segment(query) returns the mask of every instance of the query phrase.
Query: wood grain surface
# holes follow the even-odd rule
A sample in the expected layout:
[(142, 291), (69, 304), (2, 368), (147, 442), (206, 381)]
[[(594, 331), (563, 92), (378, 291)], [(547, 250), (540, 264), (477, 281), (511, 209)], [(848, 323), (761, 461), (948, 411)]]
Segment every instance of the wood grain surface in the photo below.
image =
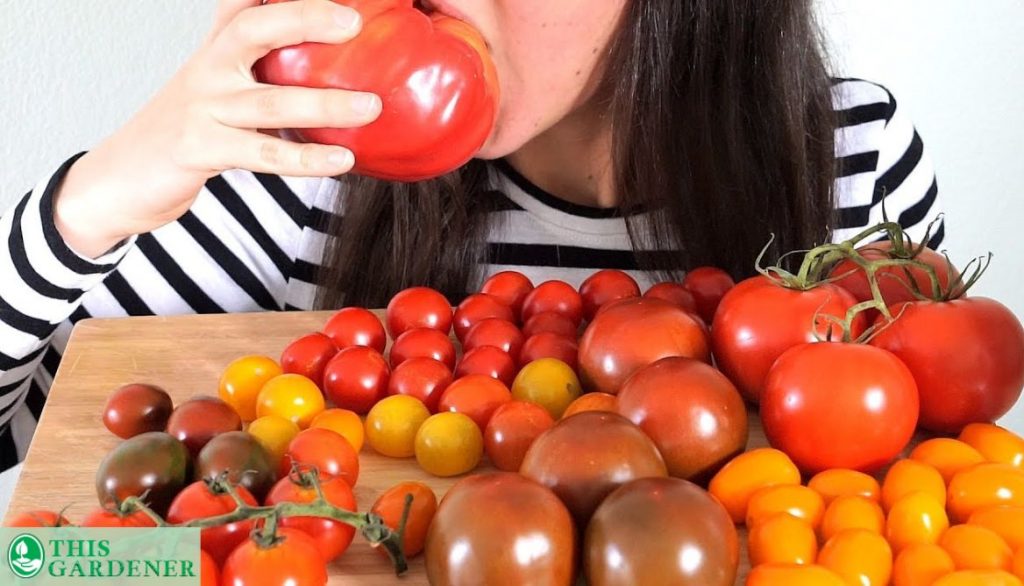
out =
[[(176, 404), (197, 395), (216, 395), (220, 374), (231, 361), (245, 354), (264, 354), (277, 358), (291, 340), (320, 328), (331, 312), (269, 313), (83, 320), (76, 326), (53, 385), (8, 511), (8, 516), (33, 509), (60, 509), (67, 506), (67, 515), (74, 523), (98, 504), (93, 480), (100, 461), (120, 440), (106, 430), (100, 419), (107, 394), (122, 384), (137, 382), (153, 383), (169, 391)], [(431, 486), (440, 498), (457, 479), (437, 479), (420, 470), (413, 459), (400, 460), (383, 457), (364, 446), (361, 456), (361, 475), (355, 492), (360, 510), (367, 510), (382, 491), (403, 480), (419, 480)], [(411, 562), (410, 572), (400, 580), (395, 577), (387, 561), (357, 537), (349, 551), (330, 567), (331, 585), (427, 584), (421, 556)], [(767, 445), (758, 417), (752, 413), (749, 448)], [(746, 575), (745, 537), (741, 531), (744, 552), (738, 585)]]

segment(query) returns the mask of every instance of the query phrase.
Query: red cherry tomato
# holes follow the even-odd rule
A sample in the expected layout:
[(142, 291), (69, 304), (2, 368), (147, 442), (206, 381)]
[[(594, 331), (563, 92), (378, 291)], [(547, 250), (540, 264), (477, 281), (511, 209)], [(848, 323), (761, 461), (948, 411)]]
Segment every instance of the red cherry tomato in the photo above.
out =
[(682, 283), (693, 295), (697, 304), (697, 314), (707, 323), (712, 323), (718, 304), (724, 296), (735, 284), (731, 276), (723, 270), (713, 267), (698, 267), (686, 273)]
[(533, 315), (543, 312), (550, 311), (563, 315), (576, 324), (581, 323), (583, 316), (583, 301), (579, 293), (570, 285), (563, 281), (551, 280), (540, 284), (528, 294), (524, 301), (522, 311), (522, 318), (524, 322), (529, 320)]
[(97, 508), (84, 517), (79, 526), (84, 527), (127, 528), (135, 528), (156, 527), (156, 523), (145, 513), (140, 511), (130, 514), (124, 515), (116, 511), (105, 508)]
[(5, 522), (4, 526), (9, 527), (56, 527), (71, 526), (70, 521), (62, 515), (52, 511), (46, 510), (35, 510), (17, 514), (13, 516)]
[(327, 335), (320, 333), (314, 333), (302, 337), (292, 342), (282, 353), (280, 364), (284, 373), (300, 374), (319, 384), (322, 384), (324, 370), (328, 362), (338, 353), (338, 349), (334, 342)]
[(523, 274), (513, 271), (504, 271), (496, 274), (487, 279), (481, 288), (482, 293), (489, 294), (501, 300), (512, 309), (517, 319), (521, 316), (522, 305), (526, 297), (534, 287), (532, 282)]
[(456, 379), (473, 374), (482, 374), (499, 380), (507, 386), (511, 385), (517, 372), (515, 361), (507, 352), (494, 346), (477, 346), (464, 354), (458, 364), (455, 373)]
[(340, 351), (325, 367), (323, 386), (324, 393), (337, 407), (350, 410), (364, 415), (377, 401), (386, 396), (390, 375), (390, 370), (386, 362), (379, 352), (369, 347), (356, 346)]
[(769, 373), (761, 400), (761, 415), (766, 436), (771, 445), (787, 453), (802, 470), (812, 473), (832, 468), (848, 468), (870, 473), (887, 464), (903, 450), (913, 435), (918, 416), (918, 393), (912, 375), (906, 366), (892, 353), (869, 345), (826, 342), (800, 345), (789, 350), (780, 357)]
[(268, 545), (263, 545), (251, 539), (244, 542), (230, 555), (222, 570), (222, 584), (233, 586), (325, 586), (328, 579), (325, 561), (319, 552), (315, 541), (304, 532), (289, 528), (279, 528), (276, 533), (278, 538)]
[[(337, 558), (347, 550), (353, 539), (355, 531), (353, 527), (342, 522), (320, 517), (285, 517), (280, 520), (280, 526), (299, 530), (313, 538), (323, 559), (329, 562)], [(265, 499), (268, 507), (286, 502), (297, 503), (311, 503), (319, 497), (313, 485), (300, 475), (292, 475), (280, 479), (271, 490)], [(320, 486), (325, 499), (334, 506), (351, 511), (356, 511), (355, 497), (350, 486), (342, 478), (329, 478), (321, 481)]]
[(523, 401), (512, 401), (502, 405), (495, 410), (488, 423), (484, 435), (484, 445), (486, 454), (496, 468), (506, 471), (518, 472), (527, 451), (537, 437), (556, 423), (547, 410), (537, 404)]
[(416, 398), (423, 402), (430, 412), (435, 413), (441, 395), (453, 380), (452, 371), (444, 364), (431, 358), (423, 357), (414, 357), (404, 361), (395, 368), (391, 374), (388, 389), (388, 395), (408, 395)]
[(477, 293), (469, 296), (459, 305), (454, 314), (453, 328), (458, 340), (463, 341), (466, 334), (471, 327), (483, 319), (495, 318), (513, 322), (517, 319), (511, 308), (502, 300), (494, 296), (483, 293)]
[(528, 338), (536, 334), (543, 332), (550, 332), (558, 334), (574, 340), (578, 338), (579, 333), (578, 326), (565, 316), (561, 314), (553, 312), (542, 312), (534, 315), (525, 323), (522, 329), (524, 336)]
[(518, 356), (525, 339), (522, 333), (515, 324), (507, 321), (492, 318), (483, 320), (474, 325), (466, 335), (463, 345), (463, 351), (468, 351), (481, 346), (493, 346), (505, 351), (511, 356)]
[(360, 467), (358, 455), (348, 441), (338, 433), (326, 428), (310, 428), (300, 432), (290, 443), (280, 463), (278, 477), (284, 477), (290, 474), (294, 465), (307, 468), (316, 467), (322, 479), (338, 477), (354, 487), (358, 479)]
[(693, 294), (683, 284), (672, 282), (661, 282), (650, 287), (644, 294), (644, 298), (659, 298), (670, 302), (680, 307), (689, 313), (696, 315), (698, 311), (696, 299)]
[(447, 299), (438, 291), (425, 287), (413, 287), (404, 290), (395, 295), (388, 304), (386, 311), (387, 329), (391, 336), (396, 339), (403, 333), (414, 328), (431, 328), (447, 335), (450, 331), (453, 314), (451, 306)]
[(391, 347), (389, 357), (392, 369), (398, 366), (406, 360), (417, 357), (431, 358), (445, 364), (450, 370), (455, 368), (456, 354), (454, 345), (448, 335), (437, 330), (426, 328), (415, 328), (406, 331), (397, 338)]
[(612, 301), (640, 296), (639, 286), (633, 278), (623, 271), (612, 269), (606, 269), (594, 273), (581, 284), (579, 292), (583, 303), (584, 316), (588, 321), (592, 319), (600, 307)]
[[(174, 498), (168, 511), (167, 522), (178, 524), (194, 520), (222, 515), (236, 510), (236, 504), (232, 497), (225, 493), (215, 494), (205, 481), (198, 481), (189, 485)], [(247, 540), (254, 526), (254, 521), (242, 521), (221, 526), (206, 528), (201, 531), (201, 548), (208, 552), (218, 564), (223, 564), (234, 549)], [(244, 486), (237, 486), (236, 489), (244, 502), (252, 506), (259, 504), (253, 496)]]
[(550, 332), (543, 332), (533, 335), (525, 341), (519, 355), (519, 363), (520, 369), (533, 361), (543, 358), (555, 358), (567, 364), (575, 371), (578, 365), (578, 346), (574, 339)]
[(384, 328), (379, 318), (373, 313), (363, 308), (355, 307), (348, 307), (340, 310), (329, 319), (323, 329), (323, 333), (329, 337), (334, 342), (338, 349), (343, 349), (353, 346), (366, 346), (383, 353), (386, 345), (387, 338)]
[(471, 418), (483, 432), (496, 409), (502, 405), (512, 400), (511, 392), (502, 382), (485, 375), (470, 375), (454, 381), (443, 394), (439, 403), (439, 412), (451, 411), (464, 414)]

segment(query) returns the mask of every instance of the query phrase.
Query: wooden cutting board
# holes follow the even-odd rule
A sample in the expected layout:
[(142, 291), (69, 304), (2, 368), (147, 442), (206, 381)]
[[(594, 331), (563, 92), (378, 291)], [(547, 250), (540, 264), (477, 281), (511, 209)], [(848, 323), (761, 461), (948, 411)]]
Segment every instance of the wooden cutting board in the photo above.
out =
[[(136, 382), (149, 382), (167, 389), (176, 404), (197, 395), (216, 395), (220, 374), (232, 360), (247, 354), (265, 354), (277, 358), (288, 343), (300, 336), (320, 329), (332, 312), (288, 312), (277, 313), (83, 320), (75, 328), (51, 390), (8, 510), (8, 516), (33, 509), (60, 509), (67, 506), (66, 516), (74, 522), (98, 505), (93, 480), (100, 461), (120, 440), (105, 429), (100, 418), (107, 395), (120, 385)], [(382, 457), (366, 446), (361, 453), (361, 474), (355, 493), (360, 510), (367, 510), (384, 490), (404, 480), (419, 480), (433, 487), (439, 499), (457, 479), (435, 478), (420, 470), (414, 459), (401, 460)], [(427, 584), (421, 556), (411, 561), (409, 573), (398, 581), (386, 560), (358, 537), (344, 556), (329, 567), (332, 585)], [(752, 412), (749, 448), (767, 445), (758, 416)], [(745, 534), (741, 531), (743, 549), (739, 585), (749, 569), (745, 552)], [(477, 471), (491, 469), (485, 463)]]

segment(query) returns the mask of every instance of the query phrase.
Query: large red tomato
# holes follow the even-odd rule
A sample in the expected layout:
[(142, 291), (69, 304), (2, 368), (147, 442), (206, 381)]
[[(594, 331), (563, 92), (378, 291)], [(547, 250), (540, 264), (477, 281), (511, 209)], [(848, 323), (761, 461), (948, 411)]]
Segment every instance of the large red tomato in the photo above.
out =
[(328, 320), (323, 329), (323, 333), (329, 337), (334, 342), (338, 349), (343, 349), (353, 346), (366, 346), (374, 349), (379, 352), (384, 352), (387, 340), (387, 335), (379, 318), (373, 313), (366, 309), (357, 307), (347, 307), (338, 311)]
[(453, 316), (453, 311), (447, 299), (439, 291), (426, 287), (411, 287), (396, 294), (389, 303), (386, 310), (386, 317), (387, 329), (391, 336), (396, 339), (403, 333), (414, 328), (428, 328), (437, 330), (447, 335), (450, 330)]
[(478, 151), (491, 132), (499, 104), (499, 82), (483, 38), (469, 25), (440, 13), (428, 15), (415, 9), (412, 0), (334, 0), (359, 10), (363, 18), (362, 32), (352, 40), (341, 44), (306, 43), (273, 51), (254, 65), (258, 80), (271, 84), (367, 91), (381, 96), (384, 110), (376, 121), (363, 127), (296, 129), (297, 136), (304, 141), (347, 146), (355, 153), (355, 172), (389, 180), (416, 181), (441, 175), (462, 166)]
[(390, 377), (390, 370), (382, 355), (373, 348), (361, 346), (354, 346), (342, 350), (326, 365), (322, 387), (325, 394), (337, 407), (350, 410), (365, 415), (376, 402), (385, 397)]
[(766, 436), (772, 446), (784, 451), (805, 472), (813, 473), (832, 468), (849, 468), (867, 472), (875, 471), (899, 455), (912, 437), (917, 422), (919, 405), (917, 388), (910, 370), (892, 353), (870, 345), (841, 343), (810, 343), (794, 347), (783, 354), (772, 368), (766, 381), (761, 401), (761, 415)]
[[(795, 346), (825, 338), (831, 329), (833, 338), (837, 340), (842, 336), (837, 326), (818, 315), (829, 314), (841, 319), (857, 301), (845, 289), (825, 283), (808, 290), (791, 289), (777, 284), (765, 276), (756, 276), (742, 282), (727, 293), (718, 307), (711, 330), (712, 345), (717, 365), (737, 386), (746, 399), (755, 403), (759, 402), (765, 378), (771, 366), (782, 353)], [(852, 334), (855, 338), (866, 330), (865, 318), (857, 315), (852, 325)]]
[[(350, 525), (331, 519), (320, 517), (303, 517), (296, 516), (281, 518), (279, 526), (293, 528), (301, 531), (313, 538), (322, 557), (329, 562), (345, 552), (353, 540), (355, 529)], [(304, 478), (291, 476), (280, 479), (268, 494), (265, 500), (267, 505), (272, 506), (283, 502), (300, 503), (311, 503), (319, 497), (315, 487)], [(356, 511), (355, 497), (349, 484), (342, 478), (326, 478), (321, 481), (320, 488), (325, 499), (334, 506), (351, 511)]]
[(892, 314), (900, 316), (872, 340), (871, 344), (894, 353), (908, 366), (917, 384), (920, 395), (920, 426), (939, 433), (957, 433), (969, 423), (993, 421), (1007, 412), (1016, 402), (1024, 385), (1024, 329), (1011, 311), (997, 301), (982, 297), (970, 297), (947, 302), (914, 302), (892, 307)]
[(591, 320), (601, 306), (613, 301), (640, 296), (640, 288), (634, 279), (623, 271), (611, 269), (606, 269), (594, 273), (581, 284), (579, 292), (583, 302), (585, 320)]
[(579, 346), (579, 368), (586, 390), (617, 394), (625, 380), (637, 370), (662, 358), (670, 356), (684, 356), (710, 361), (708, 342), (704, 329), (696, 319), (674, 304), (657, 298), (638, 298), (618, 301), (602, 310), (585, 330)]
[[(229, 513), (236, 509), (236, 504), (232, 497), (225, 493), (215, 493), (205, 481), (198, 481), (191, 484), (175, 497), (168, 510), (167, 522), (178, 524), (198, 519), (217, 516)], [(234, 549), (247, 539), (254, 526), (254, 521), (241, 521), (220, 526), (201, 529), (201, 547), (212, 556), (218, 565), (222, 565)], [(235, 488), (244, 502), (252, 507), (259, 504), (249, 491), (241, 485)]]
[[(879, 268), (875, 275), (880, 292), (885, 303), (891, 305), (915, 299), (911, 285), (912, 281), (924, 295), (931, 297), (933, 293), (932, 282), (927, 272), (912, 266), (892, 266)], [(848, 259), (838, 263), (830, 272), (831, 278), (840, 277), (835, 283), (850, 292), (857, 301), (865, 301), (873, 298), (866, 272), (853, 261)], [(950, 282), (960, 277), (958, 271), (951, 267), (946, 257), (928, 248), (922, 248), (914, 260), (934, 268), (937, 277), (943, 292), (947, 289)], [(872, 243), (858, 248), (857, 250), (867, 261), (873, 261), (890, 258), (893, 243), (887, 240)]]
[(429, 528), (426, 544), (426, 570), (430, 584), (473, 585), (568, 585), (573, 583), (576, 555), (576, 535), (570, 515), (559, 499), (548, 489), (515, 473), (493, 472), (469, 476), (459, 481), (445, 495)]

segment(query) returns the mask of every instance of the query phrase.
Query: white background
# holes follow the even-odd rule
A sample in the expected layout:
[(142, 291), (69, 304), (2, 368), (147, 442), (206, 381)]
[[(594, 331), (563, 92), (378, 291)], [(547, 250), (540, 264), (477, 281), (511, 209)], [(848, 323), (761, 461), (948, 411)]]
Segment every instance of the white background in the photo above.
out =
[[(975, 292), (1000, 299), (1024, 317), (1021, 229), (1024, 206), (1024, 166), (1021, 162), (1024, 125), (1024, 3), (1019, 0), (820, 0), (821, 17), (833, 45), (837, 74), (873, 79), (888, 86), (914, 118), (936, 165), (947, 218), (947, 246), (956, 261), (992, 250), (996, 254), (991, 270)], [(121, 124), (173, 73), (204, 35), (216, 0), (193, 0), (126, 2), (119, 0), (0, 0), (0, 210), (7, 208), (40, 177), (72, 153), (86, 149)], [(1003, 423), (1024, 432), (1024, 401)]]

